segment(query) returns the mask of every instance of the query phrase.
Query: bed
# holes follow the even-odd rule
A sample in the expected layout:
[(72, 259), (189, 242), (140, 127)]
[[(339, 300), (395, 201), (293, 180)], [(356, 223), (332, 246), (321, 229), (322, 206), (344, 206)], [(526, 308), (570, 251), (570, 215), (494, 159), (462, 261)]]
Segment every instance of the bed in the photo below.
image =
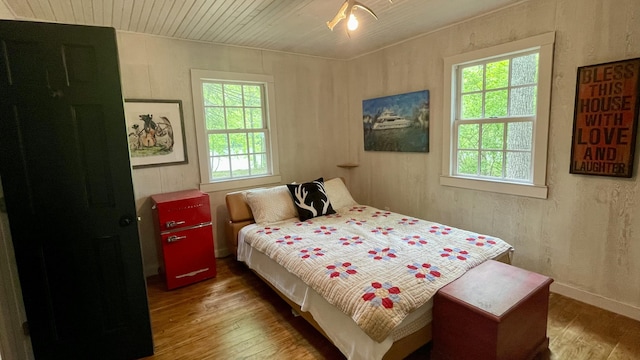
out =
[(230, 219), (225, 229), (229, 245), (238, 261), (243, 262), (284, 299), (296, 313), (304, 318), (326, 337), (349, 359), (402, 359), (431, 340), (431, 324), (432, 296), (441, 287), (461, 276), (464, 272), (489, 259), (510, 263), (513, 248), (503, 240), (360, 204), (354, 200), (340, 177), (325, 182), (321, 178), (311, 182), (242, 191), (227, 194), (226, 201)]

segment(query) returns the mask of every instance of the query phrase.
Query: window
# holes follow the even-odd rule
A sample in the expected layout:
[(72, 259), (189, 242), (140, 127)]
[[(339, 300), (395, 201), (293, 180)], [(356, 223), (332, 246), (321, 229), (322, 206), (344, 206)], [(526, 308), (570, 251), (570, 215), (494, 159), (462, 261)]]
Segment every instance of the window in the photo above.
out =
[(444, 127), (443, 170), (440, 184), (466, 188), (542, 198), (547, 197), (546, 176), (546, 166), (553, 42), (555, 34), (550, 33), (445, 59), (445, 118), (450, 120), (449, 125)]
[(277, 146), (275, 124), (273, 94), (273, 77), (266, 75), (233, 73), (199, 70), (192, 70), (192, 86), (201, 177), (201, 188), (208, 191), (227, 190), (240, 187), (261, 185), (280, 182), (276, 152)]

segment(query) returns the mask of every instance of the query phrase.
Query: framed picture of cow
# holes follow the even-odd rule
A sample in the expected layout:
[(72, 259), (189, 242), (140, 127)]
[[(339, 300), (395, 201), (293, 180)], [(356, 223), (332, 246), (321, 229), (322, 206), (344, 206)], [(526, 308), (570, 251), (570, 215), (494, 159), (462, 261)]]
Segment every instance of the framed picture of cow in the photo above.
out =
[(126, 99), (124, 105), (128, 140), (132, 168), (139, 168), (155, 166), (163, 166), (179, 164), (184, 164), (188, 162), (186, 150), (182, 104), (181, 100), (170, 100)]

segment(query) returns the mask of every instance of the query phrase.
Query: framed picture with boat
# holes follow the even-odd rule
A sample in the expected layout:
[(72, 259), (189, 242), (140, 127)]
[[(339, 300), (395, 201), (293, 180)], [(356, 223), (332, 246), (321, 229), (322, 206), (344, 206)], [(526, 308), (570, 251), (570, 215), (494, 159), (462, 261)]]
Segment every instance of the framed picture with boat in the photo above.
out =
[(429, 152), (429, 90), (422, 90), (413, 92), (363, 100), (363, 127), (365, 151), (425, 152)]

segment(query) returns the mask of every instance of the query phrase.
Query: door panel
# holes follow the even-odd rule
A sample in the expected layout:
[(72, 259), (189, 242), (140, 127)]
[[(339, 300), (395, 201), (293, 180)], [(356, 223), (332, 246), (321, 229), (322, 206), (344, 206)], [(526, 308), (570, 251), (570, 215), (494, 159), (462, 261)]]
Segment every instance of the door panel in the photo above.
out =
[(23, 294), (36, 358), (49, 359), (88, 358), (95, 359), (132, 359), (152, 354), (153, 348), (139, 240), (135, 221), (135, 210), (114, 29), (106, 28), (0, 20), (0, 164), (0, 169)]

